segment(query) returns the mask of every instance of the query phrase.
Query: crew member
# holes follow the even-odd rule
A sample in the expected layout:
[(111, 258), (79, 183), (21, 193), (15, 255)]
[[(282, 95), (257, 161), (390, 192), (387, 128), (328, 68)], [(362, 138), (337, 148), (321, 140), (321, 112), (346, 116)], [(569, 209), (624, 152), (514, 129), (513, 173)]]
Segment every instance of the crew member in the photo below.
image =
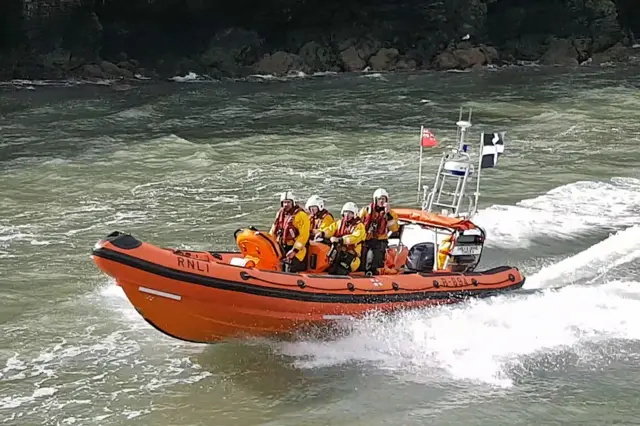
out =
[(361, 270), (365, 270), (369, 274), (379, 274), (381, 269), (384, 268), (386, 252), (388, 247), (388, 237), (389, 231), (394, 232), (399, 231), (398, 216), (390, 209), (389, 196), (386, 190), (382, 188), (378, 188), (373, 195), (373, 203), (365, 207), (359, 212), (359, 216), (362, 220), (366, 230), (367, 234), (366, 240), (364, 244), (364, 261)]
[(285, 270), (288, 262), (288, 271), (293, 272), (300, 272), (306, 270), (306, 255), (307, 251), (306, 247), (308, 243), (310, 234), (310, 220), (308, 214), (297, 204), (293, 195), (290, 191), (286, 191), (281, 194), (280, 199), (281, 208), (279, 210), (273, 225), (270, 230), (270, 234), (275, 237), (282, 246), (285, 253), (287, 262), (283, 264), (283, 270)]
[(331, 213), (327, 210), (325, 208), (323, 199), (316, 195), (312, 195), (307, 201), (305, 207), (310, 216), (311, 226), (311, 235), (312, 237), (319, 232), (320, 228), (325, 228), (335, 221)]
[(319, 232), (315, 235), (315, 239), (329, 238), (332, 244), (337, 244), (338, 253), (334, 261), (328, 271), (329, 274), (340, 275), (344, 275), (357, 270), (361, 262), (360, 258), (362, 250), (362, 243), (365, 239), (366, 233), (363, 223), (357, 215), (358, 211), (356, 204), (352, 202), (346, 202), (342, 208), (341, 212), (342, 218), (333, 222), (329, 226), (321, 228)]

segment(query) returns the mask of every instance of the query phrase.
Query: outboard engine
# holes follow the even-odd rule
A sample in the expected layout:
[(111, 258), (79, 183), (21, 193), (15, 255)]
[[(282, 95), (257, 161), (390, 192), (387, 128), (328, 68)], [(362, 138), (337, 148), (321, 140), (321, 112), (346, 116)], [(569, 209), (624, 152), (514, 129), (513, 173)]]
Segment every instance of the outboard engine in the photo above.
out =
[(424, 242), (415, 245), (410, 249), (405, 266), (407, 271), (416, 272), (429, 273), (433, 272), (434, 262), (434, 250), (435, 246), (433, 242)]

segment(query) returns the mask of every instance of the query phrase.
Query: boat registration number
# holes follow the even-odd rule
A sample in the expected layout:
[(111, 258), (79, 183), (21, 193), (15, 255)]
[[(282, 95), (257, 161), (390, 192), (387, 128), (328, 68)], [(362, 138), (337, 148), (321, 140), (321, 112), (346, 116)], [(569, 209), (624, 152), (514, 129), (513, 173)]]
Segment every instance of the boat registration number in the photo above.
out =
[(456, 256), (463, 255), (478, 255), (480, 254), (482, 250), (482, 246), (476, 245), (472, 246), (457, 246), (452, 249), (451, 254), (452, 255)]

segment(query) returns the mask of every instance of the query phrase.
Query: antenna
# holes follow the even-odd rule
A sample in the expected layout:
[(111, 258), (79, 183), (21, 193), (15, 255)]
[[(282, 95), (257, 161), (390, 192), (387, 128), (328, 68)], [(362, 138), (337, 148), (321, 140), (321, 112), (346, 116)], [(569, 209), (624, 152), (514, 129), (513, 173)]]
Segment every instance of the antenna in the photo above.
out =
[(458, 148), (458, 152), (466, 152), (466, 148), (464, 144), (464, 140), (465, 134), (468, 128), (472, 127), (471, 119), (472, 113), (472, 108), (469, 109), (469, 113), (468, 120), (464, 121), (462, 119), (463, 109), (461, 106), (460, 111), (459, 120), (455, 123), (458, 127), (457, 132), (457, 139), (459, 142)]

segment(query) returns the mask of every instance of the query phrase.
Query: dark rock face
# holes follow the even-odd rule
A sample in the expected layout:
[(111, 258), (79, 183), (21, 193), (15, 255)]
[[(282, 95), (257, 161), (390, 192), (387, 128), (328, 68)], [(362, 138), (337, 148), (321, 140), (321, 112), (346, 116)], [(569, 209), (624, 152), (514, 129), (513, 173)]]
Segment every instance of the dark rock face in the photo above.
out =
[(215, 78), (243, 77), (252, 74), (284, 75), (293, 72), (430, 69), (463, 69), (538, 60), (545, 65), (574, 66), (624, 60), (634, 53), (635, 34), (640, 32), (640, 0), (423, 0), (416, 2), (393, 0), (273, 0), (266, 2), (238, 0), (221, 3), (202, 0), (5, 0), (0, 3), (0, 79), (21, 78), (133, 78), (137, 75), (152, 77), (169, 77), (193, 72)]

